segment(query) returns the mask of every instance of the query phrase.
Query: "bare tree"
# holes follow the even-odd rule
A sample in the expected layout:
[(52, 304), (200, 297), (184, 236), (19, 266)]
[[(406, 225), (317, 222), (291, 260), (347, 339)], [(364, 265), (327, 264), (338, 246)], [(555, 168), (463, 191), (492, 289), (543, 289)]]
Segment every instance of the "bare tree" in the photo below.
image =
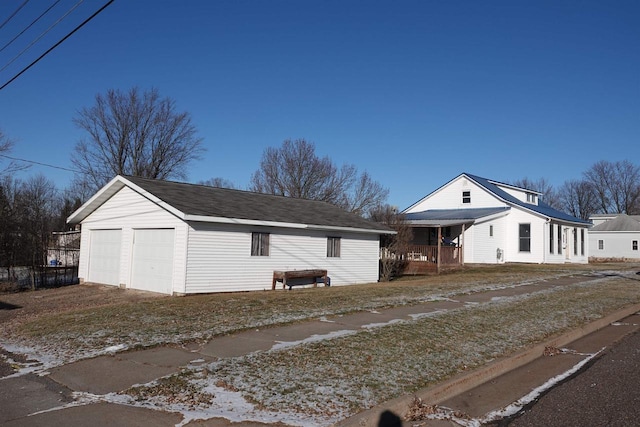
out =
[(211, 178), (207, 180), (199, 181), (198, 180), (197, 184), (202, 185), (221, 188), (235, 189), (239, 189), (233, 182), (227, 179), (220, 177), (214, 177), (216, 178)]
[(588, 220), (590, 216), (598, 210), (597, 196), (591, 183), (584, 180), (571, 180), (565, 182), (560, 188), (558, 193), (561, 209), (569, 213), (575, 217)]
[(11, 159), (8, 155), (12, 150), (14, 145), (14, 141), (5, 135), (1, 129), (0, 131), (0, 164), (7, 162), (0, 170), (0, 176), (8, 175), (13, 173), (17, 171), (26, 169), (30, 166), (17, 163), (15, 160)]
[(584, 174), (585, 180), (590, 183), (597, 198), (598, 208), (598, 212), (603, 213), (624, 213), (631, 214), (635, 213), (640, 201), (640, 168), (634, 165), (627, 160), (614, 162), (604, 161), (599, 161), (589, 168)]
[(87, 138), (78, 142), (72, 155), (71, 161), (80, 174), (76, 176), (76, 180), (87, 182), (93, 191), (97, 190), (117, 174), (131, 175), (157, 179), (178, 178), (186, 178), (187, 165), (194, 160), (199, 159), (203, 149), (195, 127), (192, 123), (190, 115), (186, 112), (178, 112), (174, 101), (169, 98), (162, 98), (156, 88), (141, 93), (138, 88), (134, 88), (125, 93), (118, 90), (108, 90), (106, 95), (97, 94), (94, 106), (81, 109), (73, 122), (88, 134)]
[(517, 180), (512, 183), (515, 186), (535, 191), (541, 193), (540, 199), (549, 205), (557, 209), (561, 208), (561, 204), (558, 193), (554, 188), (552, 184), (549, 183), (547, 179), (543, 177), (536, 180), (532, 180), (527, 177), (523, 178), (524, 179)]
[(264, 151), (259, 168), (252, 176), (250, 186), (252, 191), (291, 197), (326, 201), (363, 216), (374, 207), (385, 202), (389, 191), (375, 181), (365, 172), (359, 175), (355, 166), (346, 164), (338, 168), (327, 156), (321, 158), (316, 155), (314, 144), (303, 139), (293, 141), (287, 138), (279, 148), (269, 147)]
[(374, 221), (386, 225), (397, 232), (393, 235), (382, 235), (380, 244), (384, 252), (381, 258), (380, 279), (386, 281), (390, 280), (401, 275), (406, 265), (406, 257), (412, 238), (412, 231), (403, 214), (397, 212), (396, 208), (389, 205), (378, 205), (369, 212), (369, 218)]

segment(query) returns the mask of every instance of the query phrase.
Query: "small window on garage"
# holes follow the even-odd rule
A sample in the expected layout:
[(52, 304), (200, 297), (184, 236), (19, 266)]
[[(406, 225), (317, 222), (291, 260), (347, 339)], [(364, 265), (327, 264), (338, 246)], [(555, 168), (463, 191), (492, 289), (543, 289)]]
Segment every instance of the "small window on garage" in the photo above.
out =
[(490, 225), (489, 228), (489, 236), (492, 237), (494, 236), (494, 230), (493, 225)]
[(341, 239), (340, 237), (328, 237), (327, 240), (327, 257), (340, 257), (340, 253)]
[(600, 250), (604, 250), (604, 240), (598, 240), (598, 249)]
[(639, 241), (635, 240), (633, 241), (632, 242), (632, 250), (637, 251), (638, 249), (638, 242)]
[(269, 237), (270, 237), (269, 233), (265, 233), (253, 232), (252, 235), (251, 252), (251, 256), (269, 256)]
[(469, 190), (466, 190), (462, 192), (462, 202), (463, 204), (467, 204), (471, 203), (471, 195)]

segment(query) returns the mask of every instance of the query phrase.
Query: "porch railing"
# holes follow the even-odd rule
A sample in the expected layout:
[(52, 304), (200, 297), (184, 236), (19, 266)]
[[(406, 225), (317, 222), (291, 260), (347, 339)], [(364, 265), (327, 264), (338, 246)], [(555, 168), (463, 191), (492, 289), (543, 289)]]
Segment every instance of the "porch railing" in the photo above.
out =
[[(403, 259), (414, 262), (421, 262), (437, 264), (438, 256), (438, 246), (430, 245), (410, 245), (406, 254), (402, 254), (390, 253), (386, 248), (382, 248), (381, 253), (381, 258), (385, 259), (386, 258)], [(441, 265), (451, 265), (461, 263), (460, 254), (463, 247), (457, 246), (448, 246), (444, 245), (440, 247), (441, 252), (440, 261)]]

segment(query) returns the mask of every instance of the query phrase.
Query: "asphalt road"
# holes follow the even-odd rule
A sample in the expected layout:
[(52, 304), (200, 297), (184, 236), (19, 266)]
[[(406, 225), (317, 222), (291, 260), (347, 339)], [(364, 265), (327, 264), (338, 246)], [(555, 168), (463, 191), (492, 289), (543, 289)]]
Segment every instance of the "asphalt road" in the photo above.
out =
[(502, 426), (516, 427), (539, 426), (558, 426), (567, 427), (604, 426), (619, 427), (640, 426), (640, 332), (634, 332), (607, 350), (589, 366), (577, 375), (552, 389), (529, 408), (519, 417), (509, 422), (501, 423)]

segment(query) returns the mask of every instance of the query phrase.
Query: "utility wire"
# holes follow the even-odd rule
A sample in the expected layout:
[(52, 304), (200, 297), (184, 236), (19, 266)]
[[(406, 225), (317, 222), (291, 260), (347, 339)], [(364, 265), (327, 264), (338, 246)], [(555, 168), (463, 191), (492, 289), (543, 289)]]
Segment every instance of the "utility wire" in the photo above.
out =
[(8, 62), (5, 66), (0, 69), (0, 72), (2, 72), (36, 43), (63, 20), (81, 4), (85, 0), (80, 0), (62, 16), (45, 30), (28, 45), (19, 53)]
[(26, 159), (18, 158), (2, 154), (0, 154), (0, 157), (3, 157), (11, 160), (24, 162), (53, 168), (71, 172), (78, 173), (83, 173), (83, 172), (63, 167), (49, 164)]
[(18, 38), (23, 34), (37, 22), (45, 15), (56, 5), (61, 1), (57, 0), (39, 16), (26, 27), (18, 34), (1, 48), (0, 47), (0, 52), (1, 52), (10, 45)]
[(0, 25), (0, 29), (2, 29), (18, 12), (27, 4), (29, 0), (25, 0), (6, 20), (1, 24)]
[(0, 86), (0, 90), (2, 90), (43, 58), (61, 44), (73, 34), (85, 25), (94, 18), (105, 9), (114, 2), (114, 0), (110, 0), (93, 14), (59, 41), (50, 48), (39, 57), (4, 84)]

